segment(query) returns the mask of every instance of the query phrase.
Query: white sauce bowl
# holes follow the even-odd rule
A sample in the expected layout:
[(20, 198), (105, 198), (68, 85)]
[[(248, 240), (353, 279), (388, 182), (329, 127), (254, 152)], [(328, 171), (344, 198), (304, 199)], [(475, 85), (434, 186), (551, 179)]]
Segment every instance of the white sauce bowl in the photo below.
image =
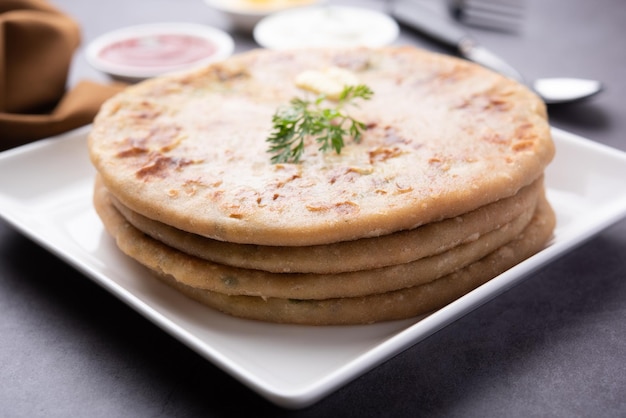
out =
[(254, 29), (253, 34), (255, 40), (260, 46), (270, 49), (285, 49), (307, 47), (352, 47), (357, 46), (378, 47), (393, 43), (399, 34), (399, 27), (396, 21), (386, 14), (371, 9), (342, 6), (332, 6), (327, 6), (301, 8), (276, 13), (266, 17), (259, 22)]

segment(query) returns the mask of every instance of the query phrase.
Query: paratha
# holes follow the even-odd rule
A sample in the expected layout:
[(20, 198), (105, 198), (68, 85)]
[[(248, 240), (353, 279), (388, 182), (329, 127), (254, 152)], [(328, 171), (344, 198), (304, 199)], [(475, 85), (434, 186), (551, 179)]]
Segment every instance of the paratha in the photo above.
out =
[(177, 281), (187, 286), (224, 294), (254, 296), (265, 298), (301, 299), (325, 299), (343, 297), (354, 297), (387, 292), (428, 283), (462, 268), (485, 256), (518, 237), (530, 221), (535, 211), (535, 205), (508, 223), (468, 243), (459, 245), (447, 251), (411, 262), (372, 269), (333, 274), (289, 273), (272, 273), (259, 270), (238, 268), (211, 262), (180, 251), (146, 235), (131, 225), (112, 204), (105, 188), (97, 187), (94, 194), (94, 205), (107, 230), (115, 238), (117, 245), (124, 253), (150, 269), (162, 275), (174, 277)]
[[(445, 252), (459, 245), (472, 242), (512, 221), (521, 215), (533, 213), (538, 197), (544, 193), (542, 177), (513, 196), (484, 206), (468, 213), (408, 230), (381, 236), (314, 246), (263, 246), (251, 244), (239, 244), (215, 240), (177, 229), (163, 223), (149, 219), (127, 208), (112, 196), (108, 196), (116, 208), (129, 223), (142, 232), (167, 245), (188, 254), (217, 263), (240, 268), (261, 270), (277, 273), (311, 273), (324, 274), (373, 269), (411, 262)], [(98, 182), (97, 187), (104, 187)]]
[[(452, 218), (513, 195), (541, 177), (554, 152), (545, 106), (535, 94), (520, 84), (474, 64), (462, 60), (406, 46), (367, 48), (274, 51), (260, 50), (243, 53), (201, 69), (152, 79), (130, 87), (104, 104), (95, 120), (88, 141), (90, 156), (106, 187), (124, 206), (148, 218), (187, 232), (226, 242), (275, 246), (318, 245), (384, 235), (444, 219)], [(368, 126), (359, 144), (349, 141), (339, 154), (318, 152), (316, 144), (308, 144), (300, 164), (271, 164), (266, 141), (272, 127), (272, 116), (279, 107), (304, 94), (292, 81), (304, 71), (320, 70), (333, 66), (349, 71), (375, 92), (372, 98), (349, 112)]]
[[(128, 223), (106, 199), (106, 193), (96, 193), (96, 207), (107, 229), (121, 244), (121, 248), (127, 249), (126, 242), (134, 249), (130, 256), (144, 263), (148, 260), (161, 260), (165, 263), (157, 265), (144, 264), (158, 277), (177, 290), (208, 306), (233, 316), (271, 322), (310, 325), (338, 325), (361, 324), (400, 319), (421, 315), (442, 307), (539, 251), (548, 243), (556, 221), (554, 213), (546, 199), (542, 197), (528, 226), (514, 239), (492, 251), (487, 255), (449, 274), (426, 283), (393, 291), (367, 294), (359, 297), (340, 297), (317, 299), (300, 299), (296, 297), (279, 297), (234, 295), (206, 289), (197, 282), (184, 280), (197, 274), (205, 276), (212, 274), (212, 270), (207, 268), (208, 262), (184, 254), (142, 234)], [(277, 288), (296, 294), (299, 290), (277, 282)], [(173, 267), (174, 271), (163, 270), (162, 265)], [(245, 283), (249, 289), (251, 281)]]

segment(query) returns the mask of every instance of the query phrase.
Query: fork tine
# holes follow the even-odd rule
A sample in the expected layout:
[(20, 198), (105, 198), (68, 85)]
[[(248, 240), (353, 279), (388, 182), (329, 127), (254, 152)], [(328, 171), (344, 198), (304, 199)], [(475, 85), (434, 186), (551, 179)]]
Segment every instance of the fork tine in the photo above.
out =
[(451, 14), (458, 20), (463, 23), (468, 25), (509, 32), (519, 30), (525, 14), (525, 5), (523, 1), (519, 0), (448, 0), (448, 7)]

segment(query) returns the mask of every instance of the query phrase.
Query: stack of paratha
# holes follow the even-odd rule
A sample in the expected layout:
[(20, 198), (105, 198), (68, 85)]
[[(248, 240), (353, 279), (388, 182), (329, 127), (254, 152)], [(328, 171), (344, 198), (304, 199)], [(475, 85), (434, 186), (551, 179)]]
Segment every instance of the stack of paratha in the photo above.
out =
[[(318, 325), (367, 323), (411, 317), (438, 309), (542, 249), (551, 236), (556, 218), (544, 195), (543, 174), (554, 153), (544, 104), (524, 86), (468, 62), (408, 47), (388, 47), (379, 49), (317, 49), (293, 51), (251, 51), (199, 70), (152, 79), (134, 86), (105, 103), (97, 117), (89, 139), (90, 156), (98, 172), (94, 197), (96, 210), (122, 251), (195, 300), (229, 314), (266, 321)], [(267, 149), (273, 114), (293, 98), (308, 96), (294, 81), (302, 72), (324, 71), (331, 67), (345, 70), (374, 91), (373, 97), (348, 111), (368, 127), (359, 143), (347, 140), (340, 154), (320, 151), (311, 138), (299, 163), (272, 164)]]

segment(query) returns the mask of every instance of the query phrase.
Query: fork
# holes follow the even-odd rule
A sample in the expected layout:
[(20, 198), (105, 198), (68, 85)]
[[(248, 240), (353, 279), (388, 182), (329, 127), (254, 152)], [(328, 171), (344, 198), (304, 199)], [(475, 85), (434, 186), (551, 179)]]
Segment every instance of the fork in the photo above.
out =
[(457, 20), (467, 25), (507, 32), (514, 32), (519, 31), (525, 12), (525, 4), (524, 0), (447, 0), (447, 6), (450, 13)]

